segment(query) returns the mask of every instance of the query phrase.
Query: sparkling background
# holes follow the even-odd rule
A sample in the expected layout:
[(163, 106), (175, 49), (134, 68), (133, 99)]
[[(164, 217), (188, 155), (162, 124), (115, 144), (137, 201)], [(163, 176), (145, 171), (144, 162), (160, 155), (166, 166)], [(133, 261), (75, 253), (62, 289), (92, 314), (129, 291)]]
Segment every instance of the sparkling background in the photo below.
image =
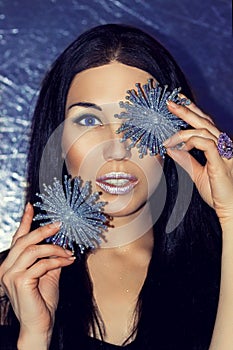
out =
[(233, 75), (232, 64), (233, 50), (232, 46), (231, 7), (231, 2), (227, 0), (199, 0), (195, 1), (185, 0), (123, 0), (42, 0), (38, 1), (24, 0), (0, 0), (0, 192), (1, 196), (0, 205), (0, 250), (8, 249), (13, 234), (18, 226), (24, 205), (24, 200), (26, 156), (31, 117), (42, 78), (52, 62), (66, 46), (85, 30), (100, 24), (111, 23), (123, 23), (135, 25), (145, 30), (156, 37), (168, 48), (182, 68), (194, 89), (200, 107), (213, 116), (219, 128), (233, 135), (232, 90)]

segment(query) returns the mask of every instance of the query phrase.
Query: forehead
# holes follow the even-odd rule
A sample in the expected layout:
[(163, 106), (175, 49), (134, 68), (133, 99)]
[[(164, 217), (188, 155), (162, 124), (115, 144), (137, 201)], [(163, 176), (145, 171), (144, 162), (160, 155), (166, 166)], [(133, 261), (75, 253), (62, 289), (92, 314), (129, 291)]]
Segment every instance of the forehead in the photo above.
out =
[(100, 105), (101, 104), (116, 102), (125, 98), (127, 90), (135, 88), (135, 83), (139, 83), (143, 84), (146, 83), (148, 78), (152, 78), (150, 74), (142, 70), (116, 62), (102, 66), (88, 69), (77, 74), (72, 81), (68, 94), (67, 101), (67, 106), (80, 101), (85, 102), (93, 102)]

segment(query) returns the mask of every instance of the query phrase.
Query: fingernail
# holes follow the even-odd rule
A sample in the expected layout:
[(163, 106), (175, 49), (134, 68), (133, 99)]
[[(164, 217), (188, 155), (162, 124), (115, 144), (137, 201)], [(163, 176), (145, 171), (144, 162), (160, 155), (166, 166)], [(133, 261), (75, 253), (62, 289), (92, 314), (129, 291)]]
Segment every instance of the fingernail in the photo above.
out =
[(174, 147), (174, 148), (178, 150), (180, 150), (184, 149), (185, 145), (185, 142), (181, 142)]
[(58, 228), (63, 224), (60, 222), (55, 222), (48, 225), (50, 226), (48, 227), (53, 228)]
[(74, 256), (72, 256), (66, 259), (73, 261), (76, 260), (76, 257)]
[(169, 145), (170, 141), (170, 139), (168, 139), (163, 142), (163, 146), (167, 147)]
[(67, 249), (64, 249), (66, 254), (70, 256), (73, 256), (75, 254), (73, 252)]
[(174, 108), (174, 109), (179, 107), (179, 105), (178, 105), (174, 102), (170, 100), (166, 100), (166, 104), (171, 107)]
[(25, 207), (25, 213), (29, 211), (28, 210), (30, 209), (30, 202), (28, 202)]
[(186, 98), (182, 98), (180, 101), (180, 104), (184, 106), (187, 106), (191, 104), (191, 100)]

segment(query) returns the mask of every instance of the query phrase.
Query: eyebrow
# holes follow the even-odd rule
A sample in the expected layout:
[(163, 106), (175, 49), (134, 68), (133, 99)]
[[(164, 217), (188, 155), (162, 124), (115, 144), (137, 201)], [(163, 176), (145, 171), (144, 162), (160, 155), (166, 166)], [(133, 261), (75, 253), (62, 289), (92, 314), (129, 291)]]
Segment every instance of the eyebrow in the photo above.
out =
[(88, 108), (91, 108), (89, 107), (102, 111), (102, 108), (99, 106), (93, 103), (87, 102), (78, 102), (76, 103), (75, 103), (69, 106), (68, 109), (69, 110), (74, 107), (77, 106)]

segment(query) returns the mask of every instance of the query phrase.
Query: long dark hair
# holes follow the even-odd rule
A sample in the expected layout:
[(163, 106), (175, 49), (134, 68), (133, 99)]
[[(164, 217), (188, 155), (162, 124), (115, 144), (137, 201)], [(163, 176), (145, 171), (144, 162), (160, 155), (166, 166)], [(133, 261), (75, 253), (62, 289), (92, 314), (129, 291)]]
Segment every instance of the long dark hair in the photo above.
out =
[[(167, 186), (167, 197), (163, 211), (154, 226), (155, 240), (154, 248), (146, 279), (138, 299), (137, 309), (139, 320), (137, 325), (136, 348), (145, 350), (154, 349), (207, 349), (210, 341), (216, 313), (219, 288), (221, 245), (221, 231), (215, 212), (204, 203), (194, 186), (190, 203), (188, 208), (184, 208), (185, 201), (179, 200), (174, 217), (181, 212), (186, 212), (179, 225), (167, 234), (167, 225), (177, 198), (179, 185), (183, 187), (185, 197), (185, 188), (191, 186), (189, 176), (168, 157), (165, 158), (164, 173)], [(28, 183), (27, 200), (34, 202), (38, 199), (34, 196), (39, 190), (39, 170), (42, 153), (49, 138), (57, 127), (63, 122), (65, 113), (65, 104), (69, 87), (74, 76), (83, 70), (107, 64), (115, 60), (127, 65), (136, 67), (148, 72), (162, 85), (168, 84), (170, 90), (180, 86), (187, 97), (193, 99), (192, 92), (183, 73), (167, 50), (156, 40), (141, 30), (130, 26), (114, 24), (108, 24), (93, 28), (79, 36), (57, 59), (44, 79), (33, 118), (31, 139), (28, 162)], [(54, 335), (51, 347), (55, 349), (71, 349), (78, 348), (85, 349), (84, 343), (89, 329), (97, 322), (101, 334), (104, 335), (104, 329), (94, 303), (92, 292), (92, 286), (86, 266), (86, 254), (78, 262), (63, 270), (60, 282), (60, 299), (56, 317)], [(46, 156), (47, 168), (50, 179), (55, 176), (62, 163), (61, 154), (61, 144), (55, 143)], [(202, 152), (195, 150), (191, 152), (202, 164), (206, 161)], [(178, 173), (182, 175), (182, 184), (178, 179)]]

